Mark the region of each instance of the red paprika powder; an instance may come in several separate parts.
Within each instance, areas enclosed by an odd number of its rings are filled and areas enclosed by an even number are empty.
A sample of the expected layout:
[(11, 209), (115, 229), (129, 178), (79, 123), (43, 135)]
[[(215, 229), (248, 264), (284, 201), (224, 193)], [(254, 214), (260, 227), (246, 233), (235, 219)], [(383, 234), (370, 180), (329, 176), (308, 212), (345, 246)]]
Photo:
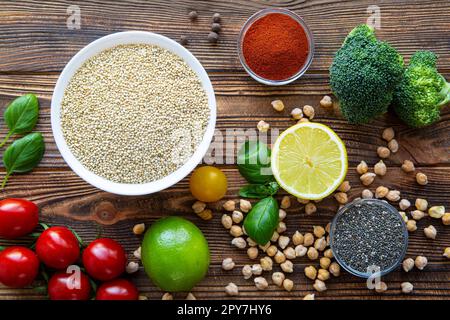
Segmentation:
[(301, 24), (287, 14), (277, 13), (270, 13), (257, 20), (249, 27), (244, 36), (242, 46), (242, 52), (246, 63), (251, 70), (260, 77), (270, 80), (282, 80), (287, 79), (295, 75), (304, 65), (308, 57), (310, 48), (307, 36), (305, 31)]

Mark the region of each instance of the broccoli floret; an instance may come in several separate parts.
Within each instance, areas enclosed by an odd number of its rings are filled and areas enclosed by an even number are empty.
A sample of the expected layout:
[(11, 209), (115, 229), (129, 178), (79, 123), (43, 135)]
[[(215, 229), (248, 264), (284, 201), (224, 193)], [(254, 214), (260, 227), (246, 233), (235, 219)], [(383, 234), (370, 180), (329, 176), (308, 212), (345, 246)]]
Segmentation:
[(442, 75), (437, 71), (436, 66), (437, 56), (433, 52), (427, 51), (418, 51), (412, 57), (408, 67), (394, 93), (394, 108), (398, 116), (402, 120), (408, 125), (414, 127), (421, 127), (429, 125), (439, 120), (440, 116), (440, 109), (450, 102), (450, 85)]
[(377, 40), (373, 29), (367, 25), (360, 25), (353, 29), (346, 38), (342, 46), (336, 54), (330, 69), (330, 84), (333, 92), (340, 102), (340, 107), (343, 115), (350, 123), (364, 123), (378, 115), (385, 113), (393, 98), (393, 92), (404, 70), (402, 56), (392, 47), (388, 43)]

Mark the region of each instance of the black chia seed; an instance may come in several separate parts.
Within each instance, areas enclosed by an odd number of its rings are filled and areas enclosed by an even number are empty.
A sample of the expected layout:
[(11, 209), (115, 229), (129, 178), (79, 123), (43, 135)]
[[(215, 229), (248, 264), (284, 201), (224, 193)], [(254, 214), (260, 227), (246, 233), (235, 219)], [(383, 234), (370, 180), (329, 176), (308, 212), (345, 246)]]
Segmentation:
[(359, 203), (351, 206), (337, 218), (333, 232), (333, 254), (345, 264), (353, 269), (362, 273), (367, 273), (368, 266), (379, 266), (381, 271), (391, 268), (401, 259), (404, 252), (405, 240), (404, 225), (401, 219), (382, 205), (372, 201)]

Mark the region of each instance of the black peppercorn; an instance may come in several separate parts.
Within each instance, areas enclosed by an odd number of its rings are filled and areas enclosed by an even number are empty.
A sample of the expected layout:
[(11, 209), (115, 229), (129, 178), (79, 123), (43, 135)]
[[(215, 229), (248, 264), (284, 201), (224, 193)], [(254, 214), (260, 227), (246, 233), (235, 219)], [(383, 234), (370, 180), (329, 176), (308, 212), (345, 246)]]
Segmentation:
[(214, 43), (218, 42), (219, 36), (216, 32), (213, 31), (209, 33), (207, 38), (209, 42)]
[(211, 28), (211, 30), (217, 33), (221, 31), (221, 25), (218, 23), (212, 23)]
[(198, 15), (197, 11), (193, 11), (189, 12), (189, 19), (192, 21), (196, 20), (198, 16)]
[(188, 37), (184, 35), (180, 37), (180, 44), (184, 45), (183, 46), (188, 44), (189, 40), (188, 42)]
[(213, 22), (217, 22), (216, 23), (220, 22), (221, 18), (221, 15), (219, 13), (215, 13), (213, 16)]

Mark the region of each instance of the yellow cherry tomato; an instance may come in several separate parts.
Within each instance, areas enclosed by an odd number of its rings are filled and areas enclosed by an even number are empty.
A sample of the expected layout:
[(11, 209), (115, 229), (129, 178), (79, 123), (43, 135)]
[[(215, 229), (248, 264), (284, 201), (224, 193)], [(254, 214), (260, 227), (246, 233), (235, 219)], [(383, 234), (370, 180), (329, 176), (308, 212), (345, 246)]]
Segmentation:
[(219, 200), (223, 198), (227, 191), (227, 179), (224, 173), (220, 169), (210, 166), (203, 166), (196, 169), (193, 173), (190, 179), (190, 190), (193, 196), (198, 200), (205, 202), (214, 202)]

